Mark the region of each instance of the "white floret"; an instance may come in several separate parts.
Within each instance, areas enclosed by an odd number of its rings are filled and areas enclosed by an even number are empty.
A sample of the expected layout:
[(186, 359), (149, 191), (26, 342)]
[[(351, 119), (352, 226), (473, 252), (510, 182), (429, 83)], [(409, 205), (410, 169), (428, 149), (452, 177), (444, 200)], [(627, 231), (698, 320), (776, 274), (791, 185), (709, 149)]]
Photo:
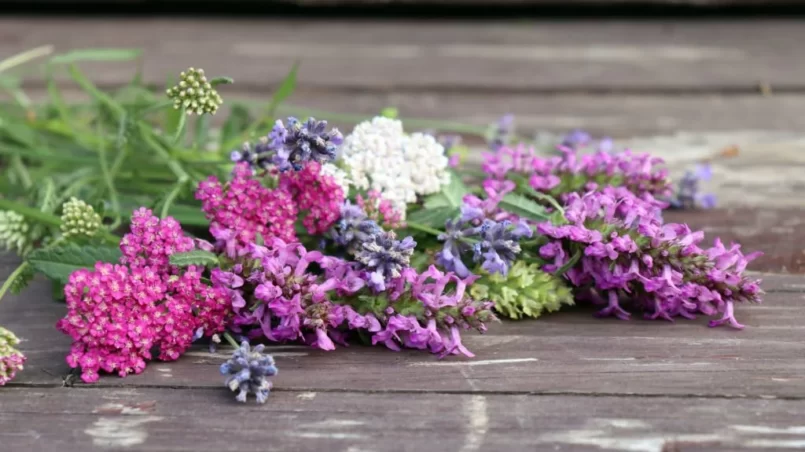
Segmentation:
[(403, 148), (404, 157), (411, 169), (411, 179), (417, 194), (424, 195), (440, 192), (442, 186), (450, 182), (450, 174), (447, 170), (448, 166), (448, 158), (445, 154), (445, 149), (433, 136), (421, 133), (415, 133), (404, 139)]
[(359, 189), (373, 189), (379, 191), (384, 199), (388, 199), (399, 212), (404, 216), (408, 203), (416, 202), (418, 195), (424, 195), (438, 192), (444, 184), (449, 183), (448, 160), (443, 147), (432, 136), (420, 133), (415, 133), (409, 136), (405, 135), (401, 121), (383, 117), (376, 117), (372, 120), (358, 124), (350, 135), (346, 137), (341, 148), (342, 161), (350, 183)]

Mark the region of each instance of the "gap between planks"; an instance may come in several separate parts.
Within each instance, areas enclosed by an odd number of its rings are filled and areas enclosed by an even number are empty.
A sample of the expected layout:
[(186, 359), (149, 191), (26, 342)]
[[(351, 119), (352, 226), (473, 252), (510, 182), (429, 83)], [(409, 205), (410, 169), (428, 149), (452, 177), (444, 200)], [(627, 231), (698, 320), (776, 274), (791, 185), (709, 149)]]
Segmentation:
[[(684, 394), (596, 392), (584, 391), (556, 391), (546, 390), (542, 391), (470, 390), (416, 390), (394, 389), (350, 389), (305, 387), (287, 388), (274, 386), (270, 392), (297, 393), (303, 398), (307, 397), (311, 394), (320, 393), (382, 395), (400, 394), (421, 395), (428, 394), (450, 396), (460, 396), (473, 395), (547, 397), (563, 397), (619, 398), (640, 399), (655, 399), (659, 398), (678, 399), (748, 400), (771, 400), (794, 401), (805, 400), (805, 393), (801, 396), (770, 395), (688, 393)], [(142, 390), (155, 390), (162, 389), (192, 391), (210, 391), (215, 392), (228, 389), (222, 383), (220, 387), (210, 386), (176, 385), (161, 384), (111, 385), (96, 382), (91, 385), (65, 386), (35, 383), (12, 383), (7, 384), (7, 388), (56, 389), (60, 388), (66, 391)]]

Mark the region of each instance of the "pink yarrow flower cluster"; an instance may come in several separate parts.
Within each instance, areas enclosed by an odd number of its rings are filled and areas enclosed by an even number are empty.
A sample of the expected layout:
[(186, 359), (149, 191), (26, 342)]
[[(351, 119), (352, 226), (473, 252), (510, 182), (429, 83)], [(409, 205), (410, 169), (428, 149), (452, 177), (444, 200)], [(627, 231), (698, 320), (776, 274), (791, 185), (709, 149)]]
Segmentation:
[(693, 232), (685, 224), (661, 224), (657, 206), (635, 196), (626, 189), (609, 189), (582, 195), (569, 193), (565, 213), (568, 224), (557, 225), (547, 222), (538, 225), (537, 231), (549, 240), (539, 248), (540, 255), (551, 262), (543, 268), (552, 273), (569, 263), (570, 267), (563, 275), (580, 290), (579, 298), (585, 297), (607, 306), (597, 314), (627, 319), (631, 316), (624, 307), (632, 304), (645, 311), (648, 318), (673, 320), (677, 316), (692, 318), (698, 313), (710, 316), (722, 313), (721, 319), (710, 321), (710, 327), (728, 323), (737, 328), (743, 327), (734, 317), (734, 303), (745, 301), (759, 303), (761, 299), (760, 281), (752, 280), (742, 275), (748, 263), (761, 254), (755, 253), (744, 256), (738, 244), (725, 247), (717, 238), (713, 247), (704, 250), (697, 245), (704, 239), (703, 231)]
[(57, 328), (72, 337), (73, 343), (67, 361), (72, 368), (82, 368), (82, 379), (89, 383), (98, 380), (100, 371), (115, 372), (122, 377), (132, 373), (141, 373), (152, 356), (152, 349), (158, 347), (160, 360), (175, 360), (189, 348), (195, 337), (200, 334), (210, 335), (223, 331), (231, 310), (227, 291), (204, 284), (201, 280), (201, 271), (193, 266), (182, 270), (169, 264), (169, 258), (172, 253), (191, 251), (194, 247), (193, 240), (184, 235), (178, 222), (169, 217), (159, 221), (149, 209), (142, 208), (134, 212), (131, 223), (131, 232), (122, 238), (120, 246), (123, 255), (119, 264), (96, 263), (94, 270), (80, 269), (71, 275), (65, 290), (68, 313), (57, 324)]
[(254, 242), (259, 234), (264, 239), (275, 237), (290, 242), (296, 241), (295, 223), (301, 212), (307, 212), (302, 222), (310, 235), (322, 235), (339, 219), (340, 207), (345, 198), (343, 190), (333, 177), (322, 173), (320, 163), (310, 162), (298, 171), (274, 172), (267, 177), (278, 177), (278, 187), (271, 189), (263, 185), (246, 162), (241, 162), (234, 167), (232, 180), (224, 185), (214, 176), (199, 184), (195, 197), (202, 201), (202, 208), (210, 222), (210, 232), (217, 240), (218, 249), (224, 249), (227, 255), (234, 256), (247, 251), (249, 244)]
[(367, 199), (360, 194), (356, 195), (356, 203), (366, 214), (368, 218), (373, 220), (379, 225), (385, 229), (397, 229), (402, 228), (406, 225), (402, 219), (402, 214), (394, 208), (392, 204), (389, 200), (382, 198), (381, 193), (375, 190), (370, 190), (367, 194)]
[(290, 193), (286, 191), (266, 188), (254, 175), (248, 163), (242, 162), (236, 165), (232, 173), (233, 179), (224, 185), (214, 176), (210, 176), (207, 180), (200, 183), (195, 195), (202, 203), (202, 209), (211, 223), (210, 230), (217, 239), (226, 241), (227, 238), (222, 238), (215, 231), (233, 231), (234, 235), (228, 238), (241, 248), (254, 241), (259, 233), (263, 237), (277, 237), (287, 240), (295, 240), (294, 223), (298, 215), (298, 211)]
[(592, 154), (579, 155), (577, 151), (571, 147), (559, 146), (562, 156), (542, 157), (532, 148), (520, 145), (515, 147), (502, 147), (495, 152), (484, 154), (483, 169), (492, 180), (505, 180), (514, 177), (526, 178), (531, 188), (561, 198), (568, 193), (574, 192), (583, 193), (607, 186), (624, 186), (640, 197), (647, 194), (657, 198), (666, 198), (671, 195), (672, 189), (667, 170), (657, 168), (664, 161), (647, 153), (635, 154), (628, 150), (616, 154), (600, 150)]
[[(317, 162), (308, 162), (300, 171), (287, 171), (280, 174), (279, 179), (279, 189), (288, 192), (298, 211), (308, 213), (303, 220), (303, 224), (309, 234), (314, 235), (320, 235), (328, 231), (339, 218), (340, 214), (340, 208), (344, 201), (345, 197), (343, 189), (332, 176), (321, 173), (321, 165)], [(290, 240), (289, 237), (277, 236), (285, 240)]]
[[(403, 270), (401, 276), (391, 280), (383, 291), (375, 291), (367, 284), (369, 275), (348, 262), (313, 251), (307, 251), (301, 244), (284, 242), (274, 237), (264, 247), (252, 243), (249, 255), (242, 258), (230, 271), (216, 270), (213, 274), (213, 283), (230, 291), (237, 314), (233, 322), (235, 331), (252, 338), (265, 338), (271, 341), (300, 341), (325, 350), (333, 350), (336, 343), (346, 344), (347, 333), (360, 330), (371, 336), (373, 344), (381, 343), (394, 350), (399, 350), (400, 346), (427, 350), (444, 355), (459, 353), (472, 356), (461, 341), (460, 331), (471, 329), (486, 331), (486, 323), (494, 319), (491, 309), (493, 303), (473, 300), (465, 293), (473, 278), (463, 280), (450, 273), (442, 273), (433, 267), (420, 274), (410, 268)], [(310, 266), (314, 265), (324, 271), (313, 273)]]

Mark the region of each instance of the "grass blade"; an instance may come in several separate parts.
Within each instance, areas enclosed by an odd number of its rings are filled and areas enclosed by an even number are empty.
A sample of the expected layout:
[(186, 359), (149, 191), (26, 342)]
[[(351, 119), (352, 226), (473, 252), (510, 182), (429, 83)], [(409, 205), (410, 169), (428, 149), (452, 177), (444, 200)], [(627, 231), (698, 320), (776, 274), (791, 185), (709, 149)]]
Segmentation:
[(98, 62), (109, 61), (126, 61), (136, 59), (142, 55), (142, 50), (138, 49), (126, 49), (104, 48), (96, 49), (81, 49), (75, 50), (59, 55), (57, 55), (50, 59), (50, 62), (54, 64), (73, 64), (79, 62), (94, 61)]

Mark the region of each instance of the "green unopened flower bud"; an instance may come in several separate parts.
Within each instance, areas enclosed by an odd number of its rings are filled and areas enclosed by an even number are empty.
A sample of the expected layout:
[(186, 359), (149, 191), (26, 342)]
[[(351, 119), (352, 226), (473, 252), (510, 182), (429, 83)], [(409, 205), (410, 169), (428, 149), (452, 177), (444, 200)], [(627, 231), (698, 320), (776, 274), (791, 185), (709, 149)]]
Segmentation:
[(204, 74), (203, 69), (198, 69), (191, 68), (180, 74), (180, 82), (175, 86), (166, 90), (167, 97), (174, 101), (174, 108), (179, 109), (184, 107), (188, 114), (214, 114), (223, 102), (222, 98), (209, 82)]
[(6, 249), (15, 251), (19, 254), (22, 254), (31, 242), (30, 231), (30, 227), (23, 216), (14, 211), (0, 211), (0, 246)]
[(79, 199), (73, 197), (62, 205), (61, 227), (62, 233), (65, 238), (81, 236), (90, 237), (95, 235), (102, 225), (102, 219), (94, 210), (92, 206)]
[(544, 312), (553, 312), (559, 310), (562, 305), (573, 305), (573, 298), (571, 292), (562, 279), (540, 270), (538, 265), (517, 261), (512, 266), (506, 276), (486, 273), (470, 287), (471, 295), (478, 299), (487, 299), (494, 302), (496, 311), (503, 315), (515, 319), (526, 317), (537, 318)]

